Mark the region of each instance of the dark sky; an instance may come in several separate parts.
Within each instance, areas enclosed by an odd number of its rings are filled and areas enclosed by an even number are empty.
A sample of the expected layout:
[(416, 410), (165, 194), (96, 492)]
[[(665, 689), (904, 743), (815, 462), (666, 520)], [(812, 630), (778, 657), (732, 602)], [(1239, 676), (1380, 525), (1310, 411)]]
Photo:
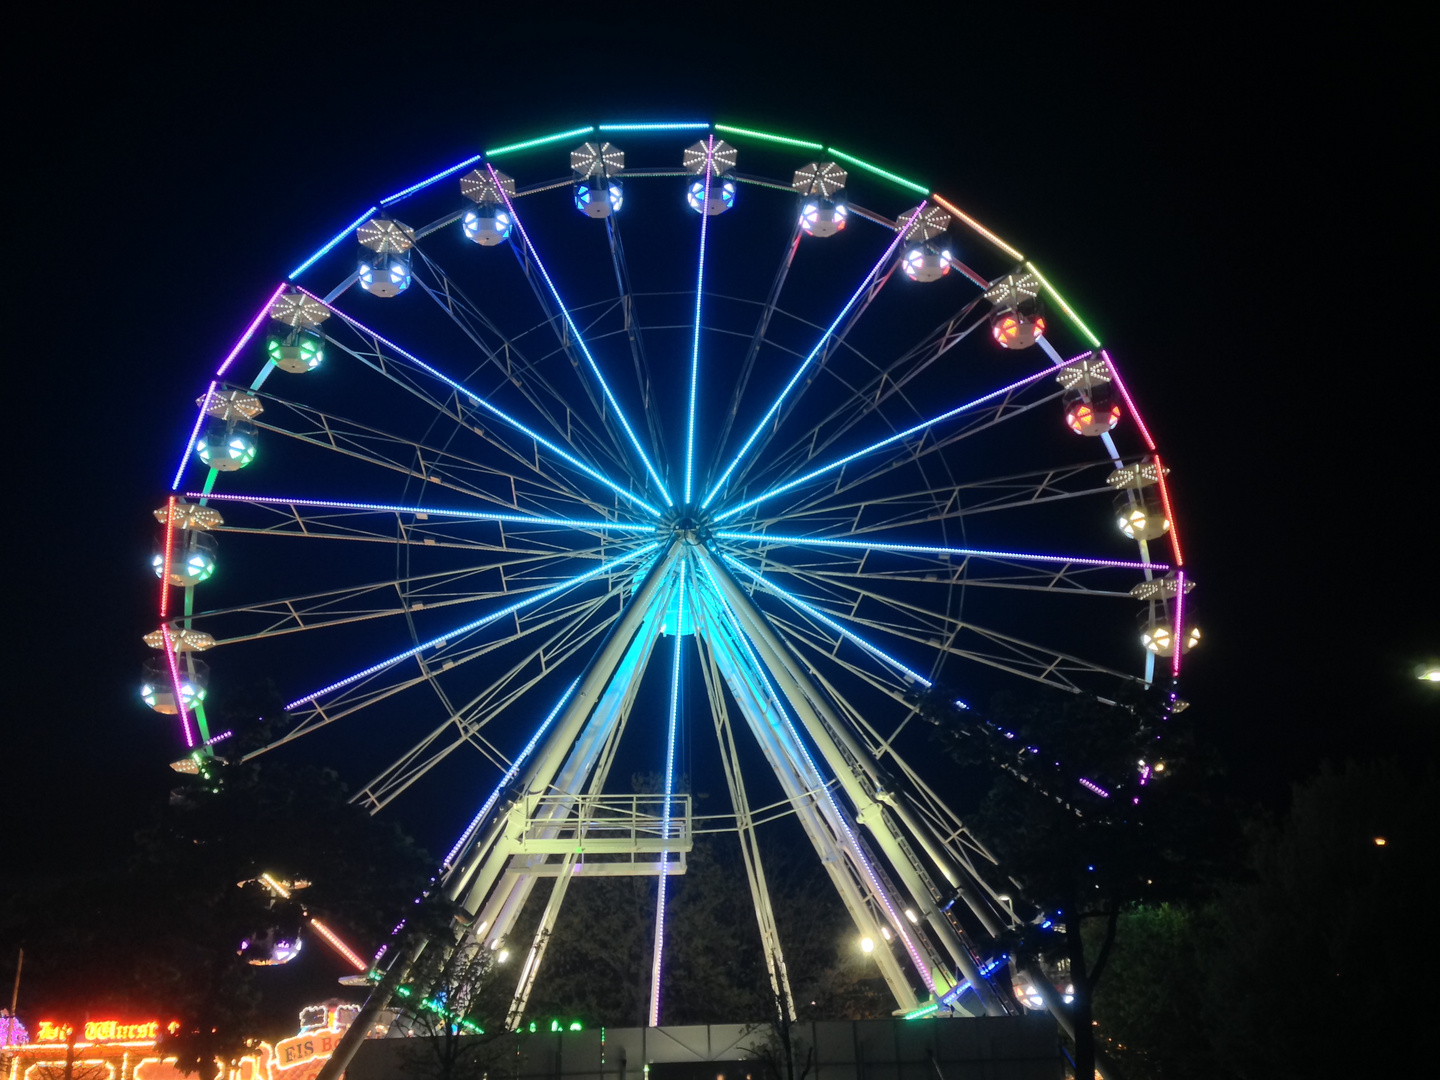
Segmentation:
[(987, 7), (874, 10), (873, 22), (845, 17), (841, 8), (705, 6), (704, 28), (680, 16), (683, 6), (613, 15), (609, 4), (531, 15), (524, 6), (420, 12), (410, 5), (355, 5), (331, 18), (269, 7), (263, 17), (207, 10), (205, 23), (118, 16), (41, 29), (25, 107), (11, 112), (12, 208), (22, 227), (7, 260), (12, 292), (9, 418), (13, 529), (12, 693), (1, 788), (6, 825), (40, 867), (65, 863), (94, 843), (119, 843), (171, 785), (169, 736), (135, 698), (141, 633), (153, 625), (154, 582), (146, 567), (154, 520), (195, 395), (271, 284), (370, 200), (494, 143), (607, 118), (714, 118), (815, 133), (930, 181), (1055, 272), (1114, 349), (1172, 464), (1208, 639), (1185, 684), (1202, 734), (1224, 753), (1238, 794), (1274, 801), (1326, 756), (1432, 753), (1436, 705), (1410, 677), (1411, 665), (1440, 651), (1434, 600), (1432, 382), (1422, 238), (1433, 234), (1433, 200), (1417, 201), (1416, 132), (1380, 104), (1414, 100), (1421, 82), (1411, 66), (1374, 64), (1374, 27), (1221, 22), (1195, 8), (1159, 24), (1040, 14), (1023, 5), (998, 26)]

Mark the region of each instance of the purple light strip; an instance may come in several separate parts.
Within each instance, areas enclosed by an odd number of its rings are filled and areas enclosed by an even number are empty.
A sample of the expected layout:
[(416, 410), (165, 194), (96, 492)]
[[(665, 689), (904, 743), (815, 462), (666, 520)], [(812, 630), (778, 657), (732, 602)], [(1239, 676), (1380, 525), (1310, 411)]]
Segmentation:
[(337, 245), (347, 234), (356, 229), (368, 218), (378, 210), (378, 206), (372, 206), (339, 232), (331, 239), (288, 275), (288, 280), (292, 281)]
[[(662, 812), (662, 843), (669, 840), (672, 816), (671, 810), (674, 782), (674, 762), (678, 712), (678, 703), (683, 643), (686, 636), (681, 632), (683, 625), (686, 580), (683, 561), (679, 567), (679, 585), (677, 615), (675, 630), (665, 773), (665, 799)], [(649, 1022), (650, 1027), (659, 1027), (661, 978), (663, 953), (665, 912), (668, 876), (668, 849), (663, 849), (658, 884), (655, 937), (653, 950), (652, 983)]]
[(366, 511), (405, 514), (421, 514), (484, 521), (507, 522), (568, 528), (655, 533), (657, 526), (647, 524), (593, 520), (536, 517), (527, 515), (483, 512), (429, 507), (345, 502), (271, 496), (185, 492), (185, 498), (205, 498), (211, 501), (293, 506), (326, 509)]
[(723, 558), (734, 567), (750, 576), (774, 593), (800, 608), (885, 662), (891, 665), (908, 677), (927, 688), (932, 686), (931, 681), (840, 624), (825, 613), (809, 604), (731, 556), (722, 554)]
[(276, 288), (260, 311), (256, 315), (229, 354), (216, 371), (215, 376), (216, 381), (222, 378), (229, 367), (237, 357), (243, 347), (247, 344), (271, 309), (272, 306), (285, 288), (287, 283), (282, 282)]
[(1130, 414), (1140, 432), (1148, 448), (1153, 452), (1157, 450), (1157, 446), (1141, 417), (1113, 359), (1106, 350), (1102, 348), (1100, 354), (1106, 363)]
[(211, 381), (199, 407), (197, 417), (188, 441), (182, 452), (172, 484), (172, 491), (178, 489), (182, 477), (197, 439), (200, 428), (207, 414), (207, 408), (210, 400), (215, 391), (217, 381)]
[(874, 451), (904, 439), (918, 432), (1036, 381), (1054, 371), (1054, 367), (1048, 367), (1024, 378), (911, 427), (757, 496), (717, 516), (715, 522), (722, 521), (761, 502), (799, 486)]
[(1185, 574), (1183, 570), (1177, 570), (1174, 632), (1175, 636), (1172, 660), (1172, 677), (1178, 677), (1180, 672), (1183, 649), (1183, 625), (1182, 620), (1185, 586)]
[(477, 154), (451, 167), (429, 177), (381, 200), (380, 206), (386, 206), (420, 190), (437, 181), (443, 179), (480, 160), (483, 155)]
[(206, 746), (211, 746), (223, 741), (233, 736), (233, 730), (227, 730), (210, 738), (203, 744)]
[(644, 547), (542, 591), (471, 622), (458, 627), (305, 696), (288, 703), (285, 708), (290, 710), (363, 679), (401, 661), (415, 656), (425, 650), (445, 643), (449, 639), (484, 627), (507, 615), (540, 602), (647, 554), (659, 547), (658, 542), (652, 542)]
[(515, 780), (521, 767), (538, 745), (545, 732), (569, 699), (580, 682), (578, 677), (570, 685), (510, 767), (442, 862), (442, 870), (451, 869), (455, 859), (470, 841), (495, 804), (504, 788)]
[(599, 472), (557, 446), (522, 423), (486, 401), (464, 386), (340, 310), (302, 287), (302, 292), (319, 302), (354, 328), (384, 344), (420, 368), (462, 394), (474, 405), (484, 409), (501, 419), (580, 471), (598, 481), (636, 505), (659, 517), (661, 511), (609, 479)]
[(183, 697), (176, 655), (168, 628), (162, 624), (161, 629), (169, 669), (172, 681), (172, 691), (186, 744), (188, 749), (194, 749), (195, 743), (188, 712)]
[(902, 941), (926, 987), (933, 993), (935, 988), (928, 964), (923, 960), (905, 928), (906, 922), (895, 910), (868, 859), (864, 855), (857, 840), (835, 798), (830, 785), (824, 782), (824, 775), (816, 766), (758, 659), (738, 618), (730, 608), (708, 568), (702, 562), (702, 567), (710, 579), (721, 608), (730, 619), (737, 637), (780, 715), (783, 719), (793, 741), (811, 770), (814, 777), (822, 782), (816, 786), (830, 805), (837, 821), (849, 842), (851, 855), (859, 864), (871, 884), (873, 895), (878, 898), (890, 917), (893, 928)]
[(713, 132), (708, 139), (703, 197), (701, 207), (701, 229), (698, 261), (691, 371), (687, 432), (684, 498), (684, 505), (688, 507), (692, 501), (692, 489), (695, 421), (698, 383), (698, 356), (701, 326), (701, 306), (703, 290), (706, 243), (709, 217), (708, 202), (713, 162), (714, 140)]
[[(797, 369), (776, 400), (758, 423), (737, 454), (712, 487), (701, 505), (702, 510), (709, 506), (739, 463), (779, 409), (785, 399), (861, 295), (868, 289), (876, 276), (887, 263), (903, 240), (905, 230), (901, 229), (882, 255)], [(926, 203), (922, 201), (916, 212), (922, 211)]]
[(1168, 564), (1074, 556), (1068, 556), (1008, 551), (908, 544), (876, 543), (816, 537), (725, 531), (717, 531), (712, 534), (719, 539), (748, 541), (805, 546), (927, 554), (944, 554), (968, 557), (991, 558), (1129, 569), (1150, 569), (1169, 570)]
[(1093, 782), (1081, 776), (1078, 781), (1082, 786), (1104, 798), (1110, 798), (1110, 793)]
[(611, 391), (578, 327), (571, 316), (525, 228), (493, 166), (487, 163), (492, 178), (511, 215), (515, 227), (519, 230), (523, 243), (538, 267), (573, 337), (586, 359), (607, 400), (650, 476), (654, 481), (667, 506), (673, 506), (673, 501), (665, 485), (644, 451), (623, 410)]

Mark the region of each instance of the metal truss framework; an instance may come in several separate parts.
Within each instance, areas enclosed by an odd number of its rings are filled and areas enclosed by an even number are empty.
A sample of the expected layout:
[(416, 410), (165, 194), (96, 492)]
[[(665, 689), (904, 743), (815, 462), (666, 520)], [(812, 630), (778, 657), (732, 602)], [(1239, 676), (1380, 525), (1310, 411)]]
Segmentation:
[[(1132, 672), (1127, 657), (1086, 651), (1094, 635), (1060, 631), (1143, 618), (1181, 639), (1186, 580), (1163, 465), (1111, 358), (1076, 318), (1082, 350), (1067, 359), (1046, 336), (1002, 370), (971, 344), (1017, 275), (1034, 274), (1053, 304), (1074, 315), (1034, 267), (940, 196), (890, 198), (892, 215), (848, 202), (863, 251), (829, 311), (781, 307), (808, 263), (805, 221), (775, 239), (776, 268), (724, 273), (740, 214), (700, 213), (680, 248), (697, 253), (692, 288), (638, 292), (616, 215), (602, 215), (607, 264), (572, 299), (570, 249), (530, 198), (570, 186), (569, 178), (515, 185), (486, 162), (492, 213), (509, 213), (511, 258), (488, 263), (479, 285), (429, 238), (462, 219), (452, 208), (411, 232), (409, 298), (379, 307), (438, 315), (443, 335), (397, 319), (385, 334), (359, 321), (360, 276), (348, 272), (324, 295), (294, 285), (278, 288), (204, 391), (186, 454), (206, 424), (249, 433), (301, 479), (279, 494), (252, 488), (249, 473), (211, 468), (188, 490), (182, 462), (164, 512), (163, 578), (199, 531), (267, 553), (274, 585), (205, 607), (206, 584), (162, 585), (160, 642), (172, 673), (178, 717), (195, 755), (210, 753), (204, 705), (181, 692), (204, 647), (273, 649), (287, 642), (387, 642), (355, 657), (357, 671), (313, 671), (281, 731), (251, 757), (310, 738), (360, 738), (377, 716), (408, 743), (356, 790), (355, 802), (378, 813), (466, 748), (501, 776), (442, 865), (443, 890), (469, 914), (455, 939), (501, 946), (542, 878), (551, 889), (519, 970), (509, 1021), (519, 1024), (570, 883), (589, 876), (648, 875), (658, 880), (651, 1023), (660, 1021), (667, 877), (683, 873), (694, 835), (724, 831), (737, 837), (775, 1000), (793, 1015), (793, 999), (762, 853), (764, 824), (783, 814), (799, 822), (900, 1007), (1000, 1014), (1020, 1007), (989, 975), (987, 945), (1015, 916), (992, 856), (902, 752), (917, 693), (1014, 677), (1070, 694), (1156, 681), (1154, 653)], [(911, 234), (950, 221), (942, 206), (1001, 254), (977, 250), (944, 285), (948, 313), (912, 340), (896, 341), (891, 307), (912, 305)], [(731, 811), (700, 818), (672, 784), (678, 687), (702, 679)], [(658, 797), (614, 790), (611, 770), (627, 728), (655, 726), (634, 712), (642, 674), (654, 658), (671, 665), (666, 791)], [(1127, 553), (1073, 554), (1069, 515), (1113, 517), (1095, 498), (1131, 509), (1164, 505), (1171, 558), (1154, 560), (1144, 533)], [(319, 375), (279, 377), (273, 349), (248, 384), (228, 372), (269, 312), (323, 345), (333, 393)], [(1050, 436), (1077, 379), (1114, 380), (1140, 438)], [(673, 417), (656, 358), (665, 335), (684, 335), (689, 405)], [(711, 133), (700, 142), (699, 206), (709, 207), (734, 151)], [(761, 759), (780, 786), (781, 802), (755, 807), (745, 774)], [(788, 181), (734, 173), (749, 197), (796, 198)], [(671, 185), (685, 170), (630, 167), (625, 181)], [(381, 204), (396, 213), (427, 204), (428, 180)], [(697, 409), (696, 388), (725, 380), (713, 409)], [(490, 307), (500, 275), (525, 302)], [(730, 375), (706, 366), (723, 342)], [(515, 730), (537, 723), (525, 746), (515, 748)]]

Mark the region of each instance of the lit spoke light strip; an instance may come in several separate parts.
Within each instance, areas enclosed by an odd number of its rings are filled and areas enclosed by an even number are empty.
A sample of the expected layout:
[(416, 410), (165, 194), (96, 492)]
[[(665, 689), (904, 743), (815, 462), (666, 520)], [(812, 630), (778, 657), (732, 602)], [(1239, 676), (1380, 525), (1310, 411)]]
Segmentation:
[(489, 158), (538, 146), (589, 133), (595, 130), (593, 124), (554, 134), (503, 146), (485, 151), (485, 156)]
[(1178, 570), (1176, 583), (1177, 587), (1176, 594), (1174, 625), (1174, 650), (1172, 658), (1172, 677), (1178, 678), (1181, 666), (1181, 658), (1184, 646), (1182, 617), (1183, 613), (1185, 577), (1183, 570)]
[(171, 560), (173, 544), (176, 496), (172, 493), (167, 499), (167, 511), (160, 590), (159, 616), (162, 621), (167, 618), (169, 605)]
[(684, 506), (689, 507), (692, 502), (692, 487), (695, 421), (698, 384), (698, 357), (701, 329), (701, 308), (703, 292), (706, 244), (709, 218), (708, 206), (715, 139), (712, 133), (708, 140), (703, 197), (701, 208), (701, 224), (696, 293), (687, 430), (684, 490)]
[(197, 417), (189, 438), (182, 452), (172, 483), (172, 491), (178, 489), (182, 477), (189, 462), (190, 454), (194, 448), (201, 427), (207, 414), (207, 408), (218, 383), (212, 380), (209, 385), (199, 407)]
[(510, 767), (442, 862), (442, 870), (450, 869), (455, 860), (474, 835), (497, 801), (501, 793), (518, 775), (520, 769), (537, 746), (550, 725), (570, 698), (580, 681), (577, 676)]
[(1061, 295), (1032, 262), (1027, 260), (1025, 264), (1028, 269), (1033, 272), (1054, 299), (1094, 348), (1101, 348), (1101, 342), (1075, 312)]
[[(701, 505), (701, 509), (707, 508), (721, 490), (731, 474), (778, 411), (785, 399), (859, 298), (871, 285), (877, 275), (889, 261), (903, 240), (904, 230), (898, 230), (894, 239), (799, 366), (778, 397), (756, 426), (733, 459), (714, 484)], [(925, 207), (923, 202), (917, 212)]]
[(378, 210), (379, 206), (372, 206), (363, 213), (338, 233), (323, 246), (297, 267), (288, 274), (288, 280), (293, 281), (307, 269), (336, 246), (347, 234), (356, 229), (373, 214)]
[(928, 187), (913, 182), (861, 159), (855, 157), (830, 146), (826, 151), (838, 158), (922, 195), (929, 195)]
[(507, 522), (568, 528), (655, 533), (656, 526), (647, 524), (593, 520), (536, 517), (520, 514), (497, 513), (428, 507), (346, 502), (267, 496), (186, 492), (186, 498), (204, 497), (212, 501), (291, 506), (326, 509), (368, 511), (404, 514), (421, 514), (481, 521)]
[(937, 194), (932, 193), (931, 197), (943, 207), (957, 217), (964, 221), (967, 225), (1018, 261), (1023, 261), (1024, 257), (1020, 252), (1002, 240), (992, 232), (981, 225), (974, 219), (944, 198)]
[(368, 327), (303, 288), (299, 291), (315, 299), (356, 329), (381, 342), (417, 366), (462, 394), (472, 404), (488, 411), (538, 443), (573, 467), (605, 485), (618, 494), (657, 517), (661, 516), (659, 510), (567, 452), (452, 379)]
[(604, 123), (599, 125), (599, 131), (655, 131), (678, 130), (708, 130), (711, 125), (707, 122), (702, 122)]
[(384, 206), (399, 200), (424, 188), (431, 184), (447, 177), (480, 160), (483, 155), (477, 154), (441, 172), (435, 174), (402, 190), (380, 200), (380, 206)]
[(874, 451), (904, 439), (920, 431), (1031, 383), (1053, 372), (1054, 368), (1048, 367), (1033, 374), (990, 393), (902, 431), (753, 498), (717, 516), (714, 521), (719, 522), (761, 502), (799, 486)]
[(649, 474), (654, 481), (667, 506), (673, 506), (673, 502), (664, 484), (640, 444), (619, 403), (615, 398), (604, 378), (578, 327), (572, 318), (513, 205), (510, 197), (492, 166), (487, 166), (498, 190), (505, 202), (515, 228), (519, 230), (523, 243), (538, 267), (572, 335), (585, 357), (606, 398)]
[(1120, 393), (1126, 404), (1130, 416), (1137, 426), (1148, 448), (1153, 452), (1157, 450), (1157, 446), (1141, 417), (1113, 359), (1106, 350), (1102, 348), (1099, 352), (1105, 361)]
[(931, 681), (840, 624), (825, 613), (804, 601), (730, 555), (721, 556), (735, 568), (745, 573), (774, 593), (808, 613), (896, 669), (909, 678), (928, 688), (932, 685)]
[(784, 721), (794, 743), (810, 768), (812, 777), (819, 782), (814, 785), (829, 803), (840, 827), (849, 841), (849, 850), (853, 859), (857, 861), (871, 884), (872, 892), (889, 914), (893, 928), (902, 941), (926, 987), (933, 993), (935, 988), (928, 964), (923, 960), (905, 928), (907, 923), (895, 910), (836, 800), (830, 785), (825, 780), (797, 731), (752, 647), (740, 621), (730, 607), (708, 567), (702, 563), (702, 567), (709, 578), (722, 610), (730, 619), (736, 635), (760, 678), (776, 710)]
[[(662, 842), (668, 842), (670, 836), (674, 782), (674, 762), (678, 715), (678, 703), (682, 658), (685, 592), (686, 580), (683, 561), (679, 567), (679, 584), (676, 623), (674, 629), (675, 642), (673, 656), (665, 774), (665, 800), (662, 813)], [(659, 1027), (661, 974), (663, 954), (665, 910), (669, 866), (668, 849), (662, 849), (658, 886), (649, 1025)]]
[(317, 918), (312, 917), (309, 924), (334, 950), (359, 971), (363, 972), (368, 970), (369, 965), (343, 942), (340, 938)]
[(801, 536), (725, 531), (717, 531), (712, 534), (720, 539), (847, 549), (888, 551), (906, 553), (955, 555), (969, 557), (1031, 561), (1129, 569), (1149, 569), (1169, 570), (1168, 565), (1127, 560), (1119, 560), (1008, 551), (894, 543), (855, 541), (809, 536)]
[(225, 373), (244, 347), (252, 337), (285, 287), (285, 283), (281, 283), (276, 288), (264, 305), (254, 318), (229, 354), (216, 371), (215, 376), (217, 380), (223, 377)]
[(195, 740), (192, 730), (188, 711), (184, 701), (179, 673), (176, 653), (168, 628), (162, 624), (161, 629), (169, 669), (172, 681), (172, 690), (187, 748), (194, 750)]
[(655, 542), (516, 602), (472, 622), (462, 625), (312, 693), (288, 703), (285, 708), (291, 710), (365, 678), (399, 662), (416, 656), (422, 651), (444, 644), (451, 638), (477, 630), (515, 612), (538, 603), (594, 578), (610, 572), (622, 565), (644, 556), (660, 546)]
[(754, 138), (816, 151), (824, 151), (823, 144), (793, 138), (747, 128), (716, 123), (714, 127), (716, 131), (747, 136)]

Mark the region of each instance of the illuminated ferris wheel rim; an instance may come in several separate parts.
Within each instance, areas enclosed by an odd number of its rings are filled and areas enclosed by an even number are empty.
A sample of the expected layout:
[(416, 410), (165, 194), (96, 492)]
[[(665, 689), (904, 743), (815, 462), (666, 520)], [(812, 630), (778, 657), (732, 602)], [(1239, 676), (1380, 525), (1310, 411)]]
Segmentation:
[[(640, 595), (649, 567), (666, 567), (664, 609), (678, 603), (680, 626), (686, 625), (685, 591), (690, 591), (698, 620), (746, 622), (747, 630), (731, 640), (732, 662), (761, 674), (770, 660), (757, 659), (756, 648), (772, 659), (785, 647), (774, 643), (760, 645), (753, 632), (764, 633), (767, 616), (740, 612), (746, 602), (735, 590), (736, 584), (782, 602), (807, 625), (781, 620), (779, 636), (792, 649), (808, 634), (839, 646), (847, 644), (884, 670), (886, 677), (905, 687), (930, 687), (933, 680), (874, 642), (877, 632), (887, 641), (926, 642), (896, 622), (845, 614), (843, 602), (826, 607), (814, 595), (823, 575), (797, 576), (796, 581), (813, 589), (806, 597), (776, 581), (774, 555), (776, 549), (791, 548), (840, 557), (851, 551), (956, 560), (964, 566), (986, 562), (1005, 568), (1044, 566), (1072, 575), (1088, 570), (1122, 570), (1143, 572), (1145, 581), (1127, 594), (1149, 602), (1172, 600), (1162, 626), (1152, 618), (1146, 633), (1166, 635), (1164, 640), (1149, 639), (1145, 682), (1153, 681), (1149, 665), (1157, 654), (1171, 657), (1172, 674), (1178, 675), (1184, 641), (1181, 608), (1188, 583), (1165, 479), (1166, 469), (1110, 354), (1032, 262), (938, 193), (833, 147), (737, 126), (713, 124), (638, 123), (593, 125), (487, 150), (380, 200), (293, 270), (277, 287), (220, 365), (205, 392), (166, 504), (158, 513), (166, 527), (162, 555), (157, 555), (157, 571), (162, 578), (161, 628), (146, 639), (163, 654), (171, 683), (171, 702), (197, 762), (210, 744), (225, 736), (210, 736), (203, 725), (203, 698), (187, 692), (187, 679), (194, 681), (194, 653), (209, 646), (247, 638), (218, 638), (192, 626), (192, 590), (214, 570), (212, 541), (209, 565), (192, 571), (199, 579), (185, 582), (185, 615), (171, 614), (169, 585), (176, 582), (173, 556), (190, 554), (175, 544), (180, 532), (197, 541), (209, 527), (201, 523), (206, 507), (240, 504), (294, 515), (313, 514), (312, 521), (379, 515), (398, 518), (479, 522), (538, 530), (551, 529), (578, 532), (599, 544), (585, 551), (567, 550), (595, 561), (593, 569), (552, 582), (538, 580), (519, 590), (521, 598), (502, 605), (480, 617), (424, 640), (411, 628), (413, 647), (292, 700), (286, 708), (301, 717), (300, 735), (373, 702), (369, 699), (345, 697), (361, 691), (403, 661), (418, 660), (424, 668), (427, 652), (438, 658), (455, 640), (487, 630), (505, 617), (514, 617), (518, 628), (523, 611), (540, 611), (589, 581), (619, 579), (629, 585), (612, 586), (609, 596)], [(1127, 536), (1138, 530), (1142, 558), (1126, 559), (956, 545), (868, 539), (858, 530), (851, 536), (783, 529), (786, 520), (807, 523), (807, 515), (829, 513), (805, 492), (819, 480), (843, 475), (848, 466), (958, 418), (964, 419), (1051, 381), (1060, 381), (1067, 395), (1066, 424), (1079, 435), (1100, 435), (1113, 466), (1110, 490), (1122, 493), (1156, 488), (1164, 507), (1163, 528), (1149, 537), (1169, 536), (1170, 562), (1151, 561), (1145, 546), (1147, 524), (1143, 518), (1120, 523)], [(538, 461), (542, 456), (571, 479), (554, 482), (554, 491), (579, 501), (590, 514), (548, 515), (520, 512), (518, 500), (512, 510), (477, 510), (436, 504), (431, 498), (403, 503), (367, 503), (294, 495), (245, 495), (214, 491), (217, 473), (242, 468), (254, 455), (254, 439), (235, 445), (216, 444), (200, 434), (207, 421), (223, 420), (225, 437), (252, 423), (264, 408), (277, 408), (282, 401), (261, 387), (273, 369), (301, 372), (320, 362), (297, 351), (310, 340), (301, 334), (329, 320), (361, 341), (359, 346), (342, 345), (326, 331), (323, 340), (373, 368), (398, 364), (446, 387), (454, 397), (457, 417), (482, 416), (489, 423), (532, 442)], [(623, 198), (617, 178), (688, 177), (687, 200), (700, 217), (700, 253), (696, 284), (684, 464), (682, 486), (672, 474), (668, 485), (655, 465), (657, 446), (647, 455), (643, 427), (630, 422), (586, 343), (603, 339), (584, 332), (574, 316), (594, 305), (566, 306), (525, 227), (525, 219), (515, 205), (525, 197), (564, 186), (574, 187), (576, 208), (589, 217), (606, 217), (620, 208)], [(702, 331), (709, 329), (702, 310), (711, 293), (705, 283), (705, 244), (711, 219), (733, 208), (735, 183), (802, 193), (810, 199), (803, 203), (795, 243), (802, 230), (814, 236), (832, 235), (812, 210), (824, 203), (829, 225), (837, 232), (847, 218), (869, 221), (893, 232), (892, 241), (802, 362), (789, 383), (741, 447), (717, 477), (700, 473), (695, 457), (694, 433)], [(836, 451), (796, 476), (797, 470), (755, 489), (729, 487), (733, 475), (740, 480), (754, 463), (746, 453), (769, 443), (763, 429), (773, 420), (777, 428), (788, 413), (787, 398), (811, 364), (840, 336), (842, 347), (851, 348), (837, 331), (857, 303), (884, 284), (897, 269), (917, 281), (937, 280), (955, 270), (982, 290), (964, 309), (966, 314), (987, 301), (999, 316), (1011, 311), (1009, 322), (992, 320), (991, 333), (1001, 346), (1039, 345), (1050, 360), (1040, 370), (969, 401), (955, 404), (885, 438), (847, 454)], [(467, 237), (482, 245), (507, 240), (533, 262), (549, 295), (535, 288), (547, 318), (530, 329), (561, 324), (586, 364), (623, 435), (609, 461), (624, 481), (617, 483), (600, 458), (580, 453), (577, 443), (543, 433), (543, 422), (523, 421), (492, 404), (487, 393), (473, 388), (363, 324), (337, 303), (339, 296), (356, 284), (380, 297), (402, 293), (410, 284), (409, 252), (419, 255), (430, 271), (442, 274), (419, 247), (419, 240), (461, 221)], [(623, 169), (623, 156), (606, 138), (613, 133), (695, 135), (700, 141), (686, 151), (683, 168)], [(299, 280), (353, 231), (362, 245), (383, 257), (395, 251), (406, 254), (402, 279), (397, 262), (370, 261), (325, 295), (310, 291)], [(561, 181), (542, 181), (520, 188), (491, 162), (579, 137), (587, 140), (571, 154), (572, 175)], [(454, 212), (415, 230), (389, 217), (391, 211), (436, 183), (462, 173), (461, 188), (481, 212)], [(744, 148), (747, 142), (795, 148), (817, 159), (799, 170), (791, 185), (735, 172), (732, 138)], [(832, 199), (844, 184), (846, 174), (839, 161), (920, 199), (892, 218), (840, 199)], [(248, 389), (225, 378), (268, 315), (287, 323), (299, 336), (278, 355), (272, 342), (267, 366)], [(996, 279), (981, 275), (955, 257), (948, 246), (929, 242), (942, 233), (956, 219), (1015, 264)], [(462, 848), (477, 843), (481, 824), (508, 780), (513, 780), (577, 686), (572, 684), (525, 750), (512, 759), (493, 751), (506, 776), (444, 861), (451, 874), (463, 868)], [(1048, 341), (1043, 321), (1019, 305), (1005, 305), (1027, 286), (1060, 309), (1090, 348), (1066, 359)], [(1108, 435), (1120, 413), (1121, 401), (1149, 452), (1122, 458)], [(414, 779), (406, 774), (381, 796), (375, 780), (361, 793), (377, 811)], [(211, 469), (203, 488), (182, 484), (193, 447)], [(1085, 392), (1111, 381), (1118, 398), (1108, 414)], [(604, 487), (614, 501), (610, 507), (574, 487), (577, 478)], [(1022, 656), (1027, 643), (996, 632), (989, 637), (998, 650), (1012, 649)], [(1052, 671), (1080, 659), (1053, 651)], [(931, 982), (919, 957), (898, 925), (924, 982)], [(231, 455), (233, 461), (218, 467), (205, 451)], [(186, 704), (197, 704), (201, 722), (195, 731)], [(569, 610), (587, 618), (599, 609), (576, 604)], [(620, 612), (614, 613), (599, 628), (619, 626)], [(1088, 670), (1134, 679), (1107, 668), (1092, 666)], [(674, 633), (678, 680), (681, 633)], [(975, 318), (955, 337), (964, 337), (980, 323)], [(766, 303), (770, 314), (784, 312), (773, 298)], [(1024, 675), (1026, 659), (1005, 670)], [(954, 655), (976, 660), (980, 655), (951, 649)], [(582, 645), (599, 640), (598, 630), (585, 636)], [(1001, 577), (991, 585), (1021, 588)], [(454, 548), (466, 545), (453, 537), (445, 542)], [(671, 755), (674, 740), (672, 687)], [(374, 701), (396, 691), (387, 687)], [(307, 729), (305, 717), (320, 720)], [(876, 879), (875, 895), (886, 893)], [(1125, 594), (1092, 590), (1099, 596)], [(226, 615), (223, 610), (194, 617)], [(684, 557), (676, 561), (675, 551), (684, 549)], [(579, 645), (566, 656), (581, 655)], [(757, 553), (761, 563), (746, 562)], [(468, 599), (490, 600), (490, 594)], [(802, 172), (809, 187), (801, 187)], [(708, 604), (709, 615), (698, 614)]]

